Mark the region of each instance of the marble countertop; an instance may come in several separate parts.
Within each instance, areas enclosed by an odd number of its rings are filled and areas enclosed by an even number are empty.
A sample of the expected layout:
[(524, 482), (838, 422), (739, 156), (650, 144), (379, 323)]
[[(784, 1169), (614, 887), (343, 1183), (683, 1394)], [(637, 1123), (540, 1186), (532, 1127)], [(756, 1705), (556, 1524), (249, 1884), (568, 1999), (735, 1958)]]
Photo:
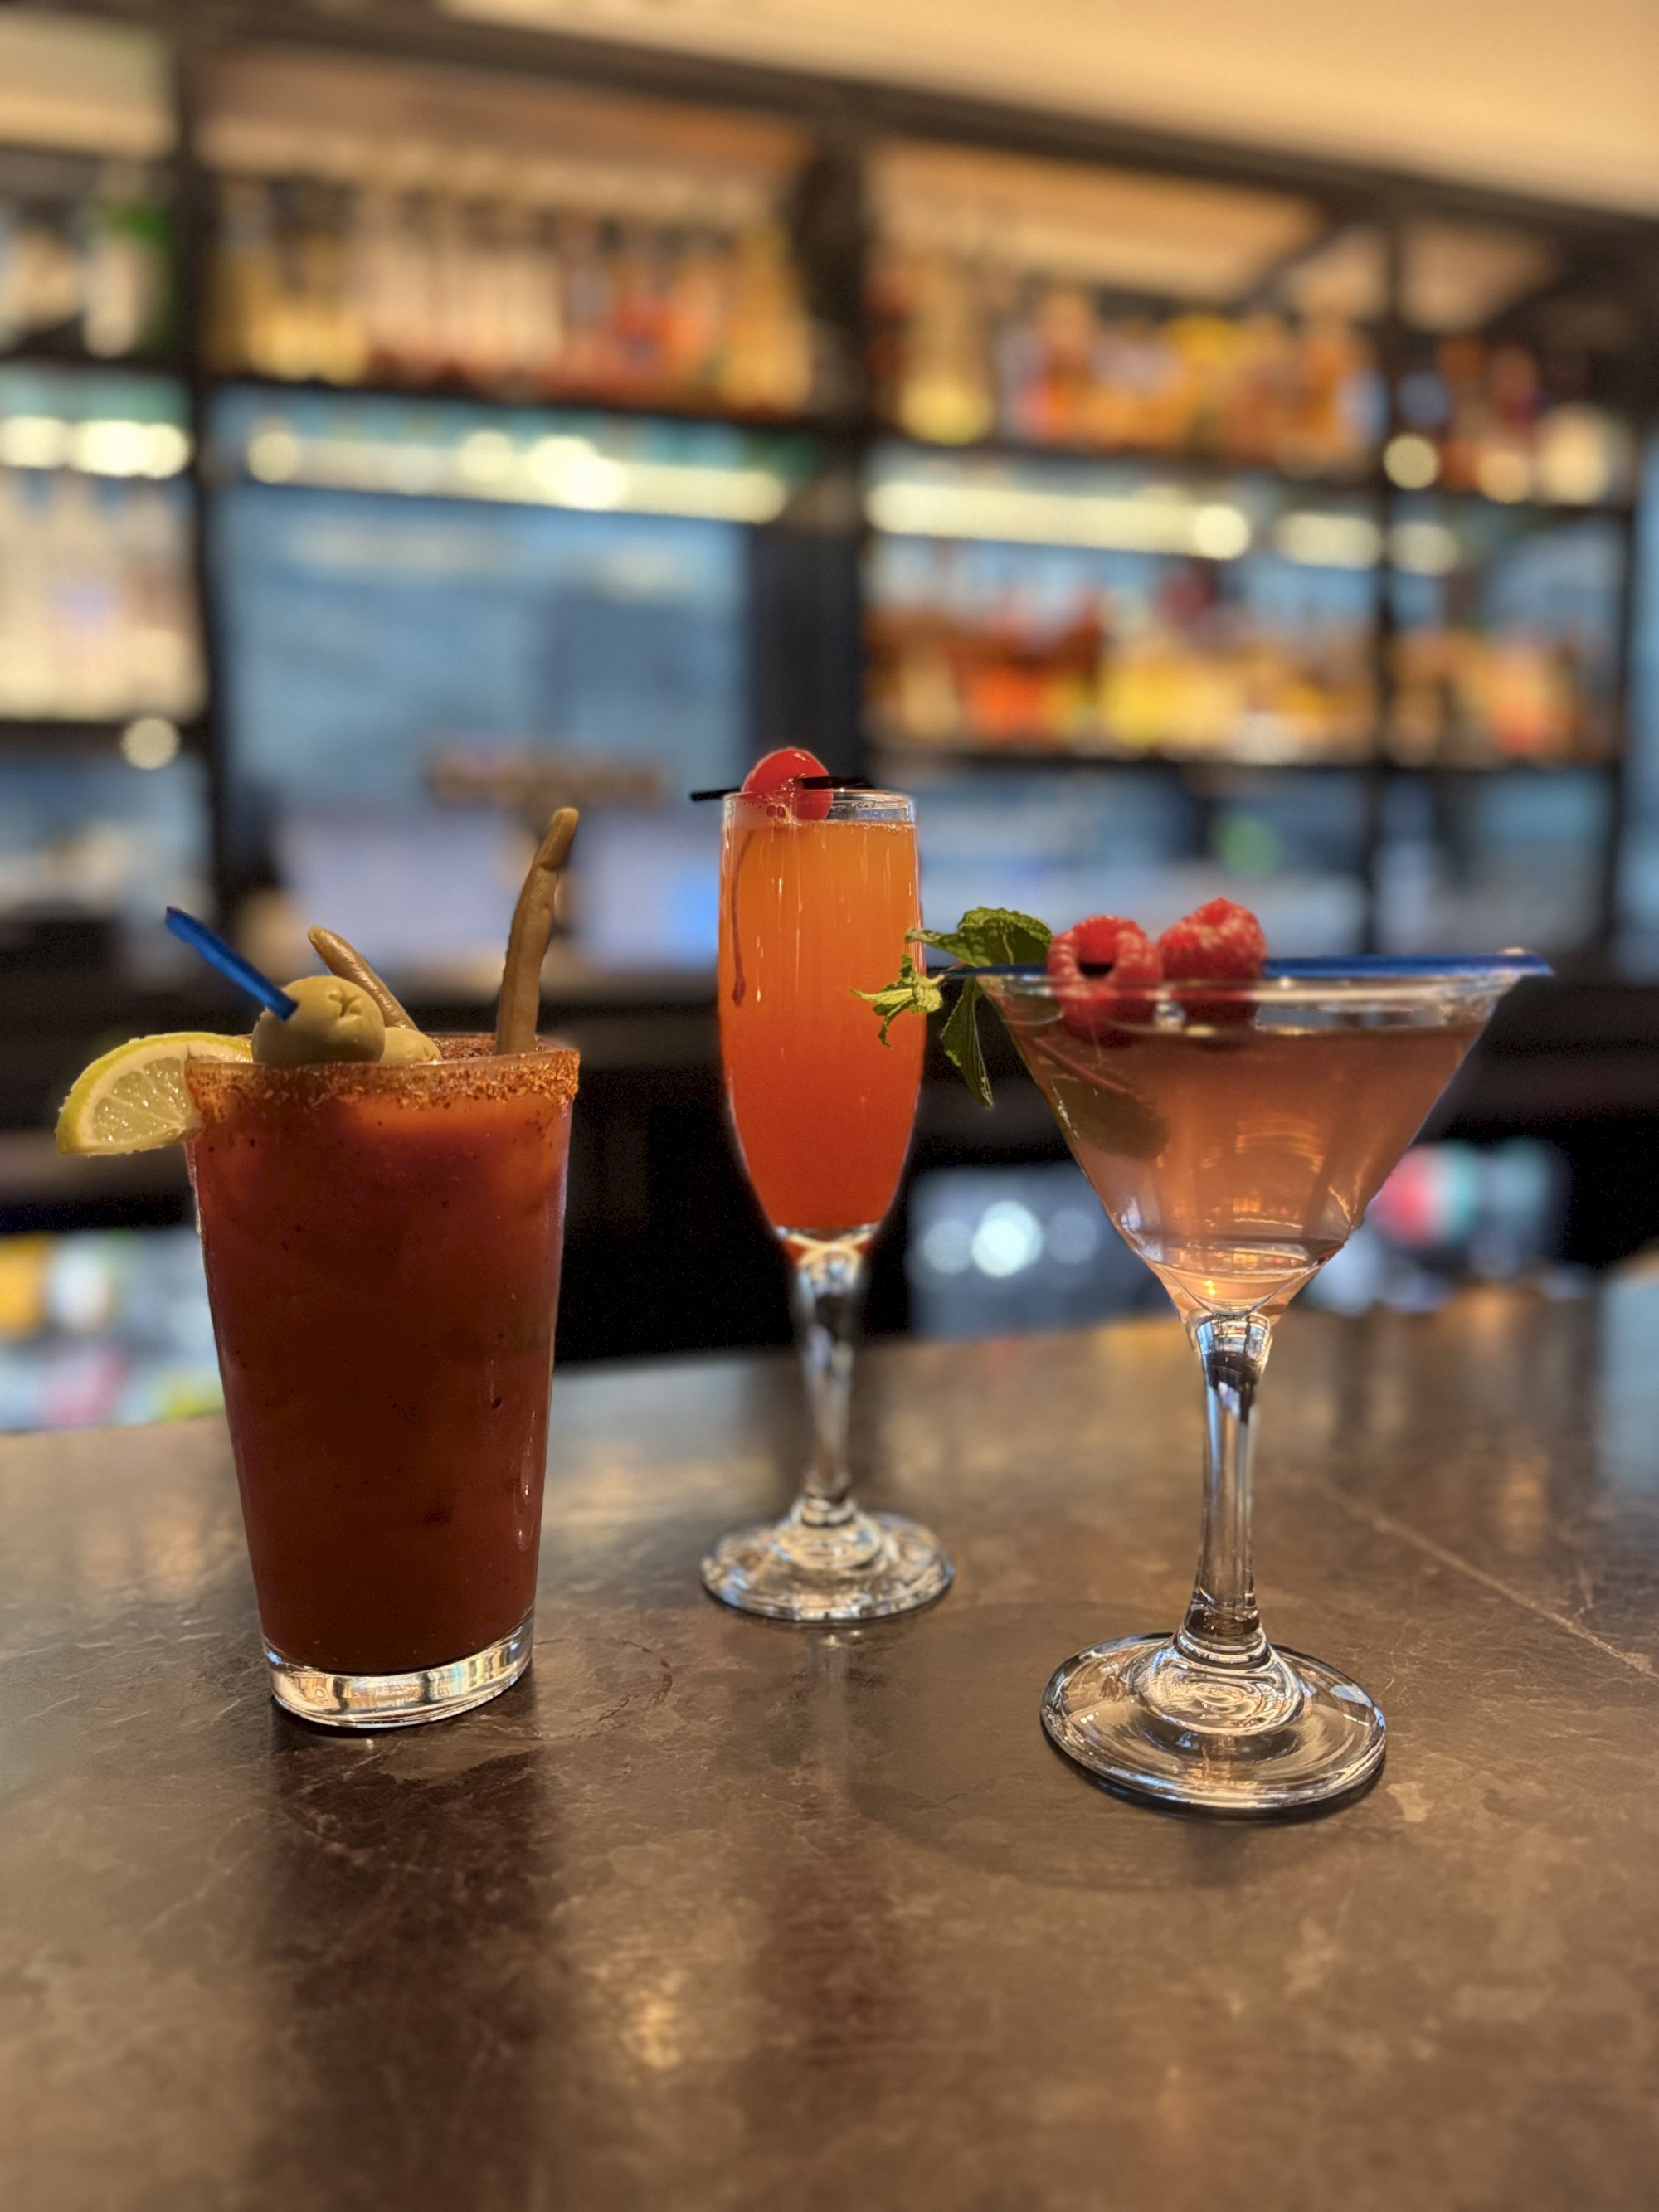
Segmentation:
[(1200, 1401), (1190, 1352), (1170, 1323), (972, 1346), (878, 1346), (866, 1358), (855, 1431), (869, 1498), (917, 1510), (953, 1545), (958, 1584), (931, 1614), (851, 1634), (798, 1632), (728, 1615), (701, 1594), (696, 1563), (711, 1535), (784, 1498), (802, 1430), (791, 1366), (770, 1356), (575, 1372), (558, 1381), (533, 1674), (497, 1703), (456, 1723), (398, 1736), (342, 1741), (282, 1717), (266, 1698), (228, 1450), (221, 1424), (0, 1441), (0, 2195), (11, 2212), (573, 2212), (1158, 2211), (1224, 2203), (1259, 2212), (1637, 2212), (1659, 2174), (1659, 1295), (1638, 1280), (1579, 1305), (1480, 1291), (1433, 1318), (1291, 1316), (1264, 1392), (1257, 1569), (1269, 1632), (1349, 1668), (1389, 1711), (1388, 1765), (1368, 1796), (1322, 1817), (1257, 1826), (1172, 1818), (1103, 1794), (1047, 1747), (1036, 1702), (1051, 1667), (1087, 1641), (1176, 1622), (1196, 1549)]

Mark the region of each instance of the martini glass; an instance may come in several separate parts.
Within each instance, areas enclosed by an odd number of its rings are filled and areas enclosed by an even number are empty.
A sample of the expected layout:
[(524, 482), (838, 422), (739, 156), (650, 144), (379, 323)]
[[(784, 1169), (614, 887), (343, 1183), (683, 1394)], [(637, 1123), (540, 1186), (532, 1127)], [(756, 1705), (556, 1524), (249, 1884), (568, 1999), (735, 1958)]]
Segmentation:
[(1042, 1724), (1060, 1750), (1101, 1780), (1130, 1793), (1194, 1808), (1256, 1814), (1308, 1805), (1354, 1790), (1374, 1775), (1384, 1755), (1385, 1717), (1366, 1692), (1328, 1664), (1270, 1644), (1255, 1607), (1249, 1541), (1251, 1455), (1255, 1402), (1277, 1319), (1293, 1296), (1344, 1243), (1509, 988), (1548, 968), (1527, 955), (1476, 959), (1274, 962), (1260, 981), (1154, 986), (1133, 994), (1021, 969), (981, 971), (981, 979), (1112, 1222), (1169, 1290), (1203, 1366), (1207, 1423), (1202, 1533), (1195, 1586), (1182, 1626), (1172, 1635), (1139, 1635), (1094, 1646), (1062, 1664), (1043, 1693)]

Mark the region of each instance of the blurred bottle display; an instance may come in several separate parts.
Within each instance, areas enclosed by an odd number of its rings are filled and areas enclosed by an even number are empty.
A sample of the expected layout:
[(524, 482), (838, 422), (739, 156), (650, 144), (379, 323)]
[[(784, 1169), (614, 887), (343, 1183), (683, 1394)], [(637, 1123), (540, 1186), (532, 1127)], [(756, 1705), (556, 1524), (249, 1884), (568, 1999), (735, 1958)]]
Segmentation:
[(1115, 308), (1107, 295), (1080, 286), (953, 264), (939, 258), (884, 254), (870, 277), (878, 410), (889, 424), (921, 440), (953, 445), (997, 435), (1030, 444), (1210, 459), (1304, 474), (1359, 475), (1374, 461), (1384, 416), (1372, 343), (1362, 331), (1338, 321), (1302, 321), (1267, 310), (1235, 316), (1190, 310), (1166, 315)]
[(1026, 749), (1267, 759), (1361, 757), (1370, 751), (1375, 724), (1368, 605), (1346, 576), (1327, 593), (1274, 592), (1272, 556), (1263, 556), (1254, 576), (1182, 559), (1134, 555), (1037, 556), (1024, 550), (887, 541), (871, 562), (871, 606), (867, 620), (869, 707), (875, 734), (892, 743), (986, 751)]
[[(1312, 493), (1266, 475), (1174, 483), (1151, 465), (940, 455), (893, 445), (874, 457), (866, 505), (876, 533), (866, 570), (866, 698), (871, 732), (886, 742), (947, 750), (1152, 752), (1247, 761), (1356, 760), (1378, 750), (1406, 763), (1485, 767), (1517, 761), (1557, 765), (1607, 758), (1614, 738), (1624, 544), (1619, 518), (1492, 501), (1483, 495)], [(1378, 679), (1385, 662), (1379, 616), (1385, 574), (1390, 609), (1386, 727)]]
[(1638, 508), (1630, 683), (1630, 715), (1621, 811), (1619, 867), (1620, 951), (1626, 971), (1650, 979), (1659, 974), (1659, 446), (1650, 440), (1643, 454), (1644, 495)]
[(0, 748), (0, 963), (9, 969), (86, 967), (113, 962), (131, 975), (157, 980), (185, 972), (190, 958), (164, 929), (163, 914), (169, 902), (198, 912), (210, 895), (210, 821), (205, 765), (199, 757), (179, 750), (177, 731), (160, 717), (137, 720), (129, 734), (153, 741), (149, 752), (135, 744), (130, 753), (39, 746)]
[(750, 617), (745, 521), (775, 516), (814, 455), (810, 439), (726, 424), (520, 410), (468, 401), (307, 393), (234, 386), (216, 397), (211, 460), (218, 489), (214, 578), (234, 647), (225, 698), (225, 818), (235, 865), (266, 888), (236, 924), (270, 966), (303, 962), (303, 918), (322, 913), (394, 971), (493, 992), (526, 856), (555, 805), (579, 804), (586, 824), (570, 919), (578, 950), (600, 965), (697, 964), (713, 957), (717, 821), (684, 794), (737, 780), (749, 750), (745, 630)]
[(1599, 924), (1602, 878), (1613, 801), (1608, 778), (1593, 770), (1565, 769), (1547, 777), (1516, 772), (1431, 779), (1407, 775), (1392, 780), (1385, 793), (1374, 869), (1376, 936), (1381, 950), (1400, 953), (1481, 952), (1522, 943), (1552, 955), (1573, 951), (1594, 939)]
[(1399, 559), (1391, 585), (1395, 617), (1388, 750), (1401, 762), (1480, 766), (1514, 760), (1553, 764), (1605, 760), (1613, 748), (1618, 685), (1619, 606), (1626, 553), (1619, 527), (1602, 518), (1561, 520), (1530, 508), (1494, 507), (1486, 501), (1423, 498), (1401, 501), (1393, 537)]
[(0, 715), (19, 720), (115, 720), (145, 713), (184, 720), (200, 709), (204, 685), (192, 568), (192, 514), (182, 473), (190, 458), (181, 392), (162, 380), (0, 369)]
[(1475, 491), (1502, 505), (1532, 501), (1569, 507), (1592, 507), (1626, 500), (1632, 490), (1635, 447), (1630, 416), (1642, 346), (1639, 327), (1613, 279), (1565, 284), (1559, 254), (1545, 235), (1500, 224), (1425, 218), (1407, 224), (1401, 237), (1401, 301), (1405, 357), (1395, 396), (1397, 424), (1382, 458), (1389, 479), (1404, 490)]
[(1043, 915), (1058, 927), (1100, 909), (1133, 915), (1154, 933), (1221, 890), (1257, 910), (1272, 944), (1288, 954), (1358, 950), (1365, 927), (1364, 857), (1368, 809), (1364, 777), (1336, 769), (1285, 777), (1269, 771), (1226, 771), (1213, 794), (1202, 799), (1178, 771), (1164, 767), (1089, 764), (1031, 770), (1000, 763), (963, 769), (918, 762), (906, 764), (918, 809), (925, 922), (932, 928), (950, 928), (968, 905), (989, 902)]
[(136, 164), (106, 163), (84, 185), (54, 172), (56, 165), (0, 157), (0, 352), (69, 350), (109, 361), (155, 356), (163, 349), (173, 331), (173, 262), (170, 220), (160, 177)]
[(1265, 478), (1227, 480), (1187, 490), (1141, 466), (933, 457), (895, 446), (877, 455), (866, 501), (877, 533), (866, 570), (867, 704), (872, 732), (890, 744), (974, 750), (1029, 750), (1295, 761), (1363, 758), (1373, 750), (1377, 720), (1373, 649), (1382, 531), (1364, 499), (1310, 505)]
[(0, 353), (31, 352), (112, 362), (157, 356), (173, 334), (174, 258), (165, 158), (176, 141), (168, 57), (162, 38), (147, 28), (62, 12), (10, 8), (0, 12)]
[(894, 143), (878, 151), (872, 169), (878, 234), (867, 285), (877, 410), (890, 426), (931, 443), (963, 444), (996, 435), (1029, 444), (1217, 459), (1303, 474), (1357, 475), (1374, 462), (1387, 414), (1372, 340), (1340, 295), (1313, 297), (1307, 309), (1261, 292), (1276, 266), (1319, 234), (1318, 212), (1298, 198), (1069, 165)]
[(222, 1402), (198, 1237), (191, 1228), (0, 1237), (0, 1431), (139, 1423), (176, 1419), (216, 1411)]
[(1402, 489), (1478, 492), (1503, 505), (1533, 501), (1565, 506), (1592, 507), (1626, 500), (1632, 489), (1635, 443), (1628, 420), (1585, 394), (1592, 368), (1581, 354), (1548, 354), (1515, 339), (1495, 344), (1477, 335), (1463, 334), (1418, 348), (1418, 361), (1400, 380), (1398, 410), (1402, 427), (1385, 448), (1384, 466), (1390, 479)]
[(800, 413), (812, 400), (811, 336), (785, 236), (772, 222), (733, 237), (623, 225), (506, 201), (482, 202), (245, 178), (222, 186), (219, 260), (210, 327), (210, 362), (222, 373), (338, 384), (456, 382), (523, 398), (568, 398), (763, 415)]
[(204, 147), (222, 175), (208, 357), (221, 373), (335, 383), (457, 384), (520, 399), (569, 398), (766, 416), (802, 412), (815, 398), (815, 336), (782, 215), (788, 185), (805, 149), (782, 129), (563, 90), (384, 65), (262, 55), (227, 62), (216, 78)]

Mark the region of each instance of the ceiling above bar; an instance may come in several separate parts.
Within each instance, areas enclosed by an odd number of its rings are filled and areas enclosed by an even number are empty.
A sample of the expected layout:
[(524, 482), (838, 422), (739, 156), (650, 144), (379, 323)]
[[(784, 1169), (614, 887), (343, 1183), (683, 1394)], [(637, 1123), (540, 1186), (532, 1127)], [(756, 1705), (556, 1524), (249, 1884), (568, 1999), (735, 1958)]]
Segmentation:
[(1244, 9), (1233, 0), (1171, 0), (1156, 9), (1127, 0), (1030, 0), (1017, 10), (982, 0), (435, 0), (449, 15), (963, 94), (1120, 123), (1340, 158), (1613, 209), (1659, 214), (1659, 9), (1648, 0), (1508, 0), (1502, 9), (1445, 7), (1443, 0), (1397, 0), (1386, 9), (1334, 9), (1318, 0), (1267, 0)]

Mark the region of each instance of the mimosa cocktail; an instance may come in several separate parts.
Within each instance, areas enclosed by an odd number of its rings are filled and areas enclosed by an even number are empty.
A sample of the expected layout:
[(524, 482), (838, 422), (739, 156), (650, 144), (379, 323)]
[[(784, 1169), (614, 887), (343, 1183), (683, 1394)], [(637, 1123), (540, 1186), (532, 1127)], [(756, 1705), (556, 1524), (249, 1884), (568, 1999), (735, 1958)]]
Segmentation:
[(728, 1536), (704, 1562), (704, 1581), (713, 1594), (740, 1609), (796, 1621), (853, 1620), (902, 1613), (933, 1601), (949, 1585), (951, 1565), (935, 1537), (900, 1516), (866, 1513), (852, 1502), (845, 1444), (854, 1328), (864, 1289), (866, 1255), (897, 1189), (915, 1115), (924, 1042), (921, 1024), (906, 1024), (884, 1045), (857, 993), (875, 989), (901, 958), (920, 918), (915, 834), (911, 803), (899, 794), (786, 782), (759, 791), (750, 786), (726, 799), (721, 869), (719, 1007), (725, 1079), (737, 1141), (757, 1197), (791, 1261), (794, 1305), (813, 1420), (813, 1454), (803, 1493), (784, 1522)]
[(875, 793), (847, 794), (848, 803), (816, 821), (738, 796), (728, 803), (723, 861), (719, 998), (722, 1056), (733, 1122), (749, 1177), (766, 1217), (778, 1232), (837, 1239), (880, 1224), (896, 1193), (914, 1121), (925, 1044), (920, 1024), (902, 1024), (884, 1045), (855, 992), (887, 973), (920, 919), (917, 859), (914, 823), (875, 804)]

